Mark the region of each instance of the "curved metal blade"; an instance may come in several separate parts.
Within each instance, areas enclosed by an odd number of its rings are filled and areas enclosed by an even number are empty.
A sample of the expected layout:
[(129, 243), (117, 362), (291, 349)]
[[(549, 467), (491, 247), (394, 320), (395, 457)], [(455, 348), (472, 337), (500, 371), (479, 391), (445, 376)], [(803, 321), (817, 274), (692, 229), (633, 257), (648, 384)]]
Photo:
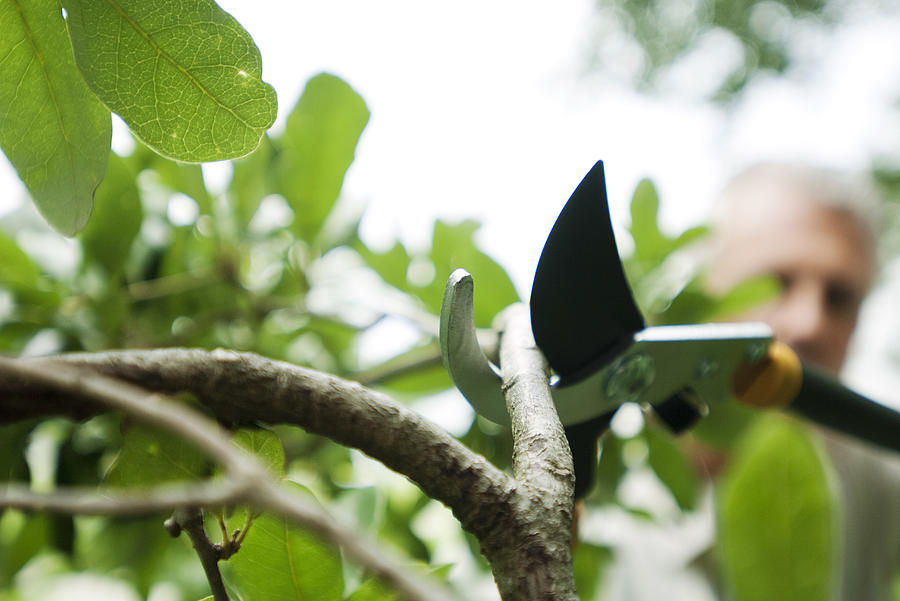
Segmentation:
[(623, 271), (610, 221), (602, 162), (597, 162), (573, 193), (557, 219), (544, 246), (535, 275), (530, 302), (532, 325), (535, 340), (551, 366), (565, 383), (579, 380), (588, 376), (631, 341), (632, 334), (644, 328), (644, 320), (635, 303)]
[(441, 310), (440, 329), (440, 342), (443, 361), (455, 384), (477, 413), (496, 423), (508, 426), (510, 421), (501, 387), (501, 379), (497, 371), (484, 354), (477, 338), (474, 317), (474, 283), (471, 275), (463, 269), (457, 269), (450, 276), (445, 289)]

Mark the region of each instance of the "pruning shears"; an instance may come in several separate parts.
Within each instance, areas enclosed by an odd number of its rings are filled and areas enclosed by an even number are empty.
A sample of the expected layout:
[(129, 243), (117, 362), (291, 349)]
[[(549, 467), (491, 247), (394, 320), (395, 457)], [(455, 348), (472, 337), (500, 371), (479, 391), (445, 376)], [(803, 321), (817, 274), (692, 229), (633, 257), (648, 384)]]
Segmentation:
[[(761, 407), (788, 407), (814, 421), (872, 443), (900, 452), (900, 413), (860, 395), (800, 361), (788, 347), (775, 341), (772, 330), (764, 323), (716, 323), (648, 327), (635, 302), (623, 270), (610, 220), (602, 161), (597, 163), (579, 184), (558, 217), (545, 244), (536, 270), (530, 301), (531, 323), (535, 341), (552, 369), (551, 390), (556, 409), (566, 432), (575, 462), (576, 498), (587, 493), (592, 483), (598, 441), (616, 410), (625, 403), (638, 402), (650, 408), (675, 434), (689, 428), (715, 405), (735, 400)], [(473, 317), (474, 283), (468, 273), (460, 268), (450, 276), (443, 299), (440, 335), (443, 360), (454, 382), (478, 414), (499, 424), (509, 424), (498, 368), (486, 357), (478, 340)]]

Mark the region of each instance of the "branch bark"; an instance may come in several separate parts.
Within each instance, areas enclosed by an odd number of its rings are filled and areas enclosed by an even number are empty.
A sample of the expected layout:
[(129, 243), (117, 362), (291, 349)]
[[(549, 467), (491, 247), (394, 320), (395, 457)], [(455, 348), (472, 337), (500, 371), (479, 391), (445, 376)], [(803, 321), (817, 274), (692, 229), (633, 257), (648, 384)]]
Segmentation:
[[(252, 354), (221, 350), (166, 349), (65, 355), (50, 358), (22, 360), (37, 368), (52, 371), (61, 365), (83, 368), (145, 388), (169, 393), (191, 392), (203, 402), (219, 420), (236, 424), (259, 423), (296, 425), (362, 451), (414, 481), (425, 493), (449, 506), (465, 528), (480, 538), (495, 529), (496, 516), (508, 510), (509, 496), (515, 485), (512, 479), (436, 425), (380, 393), (331, 375)], [(56, 413), (81, 418), (106, 410), (95, 402), (32, 382), (0, 373), (0, 422)]]
[[(231, 442), (215, 422), (183, 405), (144, 391), (130, 384), (68, 365), (53, 364), (53, 370), (40, 361), (0, 359), (0, 383), (15, 383), (37, 388), (47, 395), (55, 392), (70, 401), (89, 402), (93, 408), (104, 405), (122, 410), (143, 421), (166, 428), (184, 437), (223, 466), (227, 477), (234, 485), (230, 499), (221, 495), (228, 487), (221, 487), (211, 499), (190, 498), (192, 502), (166, 507), (189, 509), (197, 505), (244, 504), (281, 515), (296, 521), (328, 541), (338, 545), (352, 558), (378, 575), (387, 584), (409, 599), (419, 601), (452, 601), (445, 591), (423, 581), (416, 575), (401, 567), (401, 562), (357, 533), (341, 526), (324, 511), (270, 477), (268, 470), (254, 457)], [(27, 492), (16, 486), (6, 486), (0, 492), (0, 506), (42, 507), (70, 513), (96, 513), (95, 509), (105, 507), (99, 501), (107, 494), (92, 493), (80, 499), (77, 491), (64, 490), (44, 494)], [(132, 494), (132, 510), (147, 506)], [(118, 498), (119, 503), (127, 503), (129, 494)], [(196, 485), (187, 489), (195, 493), (199, 489)]]
[(213, 594), (213, 601), (231, 601), (226, 589), (221, 573), (218, 568), (219, 552), (214, 543), (209, 539), (204, 526), (202, 510), (196, 507), (185, 507), (176, 509), (166, 526), (172, 534), (176, 529), (187, 534), (200, 560)]
[(501, 332), (500, 355), (503, 388), (512, 425), (514, 445), (513, 470), (517, 481), (515, 523), (507, 534), (491, 542), (497, 545), (485, 549), (504, 599), (577, 601), (571, 558), (571, 527), (573, 515), (574, 472), (571, 452), (552, 399), (548, 383), (549, 368), (532, 337), (528, 309), (523, 305), (513, 305), (498, 317)]

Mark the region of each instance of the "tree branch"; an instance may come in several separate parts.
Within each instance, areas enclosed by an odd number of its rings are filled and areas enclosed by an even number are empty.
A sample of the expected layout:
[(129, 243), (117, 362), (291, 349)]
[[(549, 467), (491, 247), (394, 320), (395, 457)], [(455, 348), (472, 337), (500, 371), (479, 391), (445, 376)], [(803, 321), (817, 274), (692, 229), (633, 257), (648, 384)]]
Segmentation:
[(526, 305), (514, 305), (503, 312), (498, 319), (501, 325), (500, 356), (503, 387), (513, 431), (513, 469), (519, 484), (518, 531), (503, 548), (493, 551), (492, 566), (503, 598), (535, 600), (577, 600), (571, 562), (571, 528), (573, 512), (574, 474), (571, 452), (552, 399), (548, 382), (549, 368), (532, 337), (529, 314)]
[[(184, 437), (222, 465), (235, 487), (231, 498), (223, 498), (221, 491), (213, 499), (196, 499), (197, 486), (190, 490), (197, 504), (245, 504), (293, 519), (326, 540), (341, 546), (348, 555), (373, 572), (407, 598), (419, 601), (435, 599), (449, 601), (450, 597), (444, 591), (424, 582), (417, 576), (399, 567), (400, 562), (359, 535), (340, 526), (324, 511), (270, 477), (268, 471), (255, 457), (239, 448), (224, 436), (218, 424), (187, 407), (123, 382), (79, 368), (77, 363), (68, 365), (44, 360), (15, 360), (0, 358), (0, 383), (21, 393), (23, 388), (41, 392), (43, 399), (59, 398), (70, 402), (87, 401), (94, 410), (103, 405), (122, 410), (142, 420), (168, 429)], [(93, 494), (88, 498), (78, 498), (78, 491), (64, 490), (46, 494), (33, 493), (25, 494), (20, 487), (12, 485), (0, 491), (0, 506), (7, 504), (27, 508), (27, 501), (33, 501), (32, 507), (53, 507), (71, 513), (79, 513), (81, 509), (96, 509), (102, 496)], [(11, 396), (5, 394), (0, 397), (0, 403), (6, 402)], [(172, 505), (169, 509), (194, 505)], [(139, 502), (134, 500), (131, 509), (135, 508)]]
[[(246, 423), (292, 424), (362, 451), (414, 481), (425, 493), (449, 506), (465, 528), (480, 538), (499, 526), (495, 517), (505, 511), (515, 481), (433, 423), (382, 394), (331, 375), (252, 354), (220, 350), (167, 349), (66, 355), (26, 361), (40, 370), (52, 371), (61, 365), (85, 368), (147, 388), (167, 392), (192, 392), (221, 420), (237, 424)], [(101, 407), (63, 389), (44, 390), (34, 382), (0, 375), (0, 421), (52, 414), (83, 417), (102, 411)]]
[(32, 490), (28, 485), (5, 482), (0, 490), (0, 507), (48, 511), (76, 515), (130, 516), (169, 511), (176, 507), (199, 506), (212, 506), (232, 504), (241, 500), (246, 484), (229, 480), (217, 480), (216, 482), (160, 484), (151, 489), (132, 491), (107, 488), (100, 491), (96, 488), (78, 487), (67, 487), (47, 493), (39, 493)]
[(188, 536), (200, 560), (213, 594), (214, 601), (231, 601), (226, 589), (218, 565), (221, 556), (220, 551), (213, 542), (209, 539), (204, 526), (202, 510), (196, 507), (177, 508), (166, 525), (171, 534), (177, 531), (184, 531)]

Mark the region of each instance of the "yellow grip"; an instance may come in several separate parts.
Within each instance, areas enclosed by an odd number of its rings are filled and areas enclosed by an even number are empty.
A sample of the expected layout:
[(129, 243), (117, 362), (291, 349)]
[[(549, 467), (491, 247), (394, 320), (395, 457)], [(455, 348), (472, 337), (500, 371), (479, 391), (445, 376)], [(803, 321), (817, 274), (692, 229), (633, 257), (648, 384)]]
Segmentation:
[(775, 342), (769, 347), (767, 357), (757, 363), (744, 362), (735, 373), (733, 381), (734, 391), (738, 401), (744, 404), (761, 408), (781, 408), (790, 405), (799, 392), (802, 384), (802, 365), (796, 354), (786, 344)]

